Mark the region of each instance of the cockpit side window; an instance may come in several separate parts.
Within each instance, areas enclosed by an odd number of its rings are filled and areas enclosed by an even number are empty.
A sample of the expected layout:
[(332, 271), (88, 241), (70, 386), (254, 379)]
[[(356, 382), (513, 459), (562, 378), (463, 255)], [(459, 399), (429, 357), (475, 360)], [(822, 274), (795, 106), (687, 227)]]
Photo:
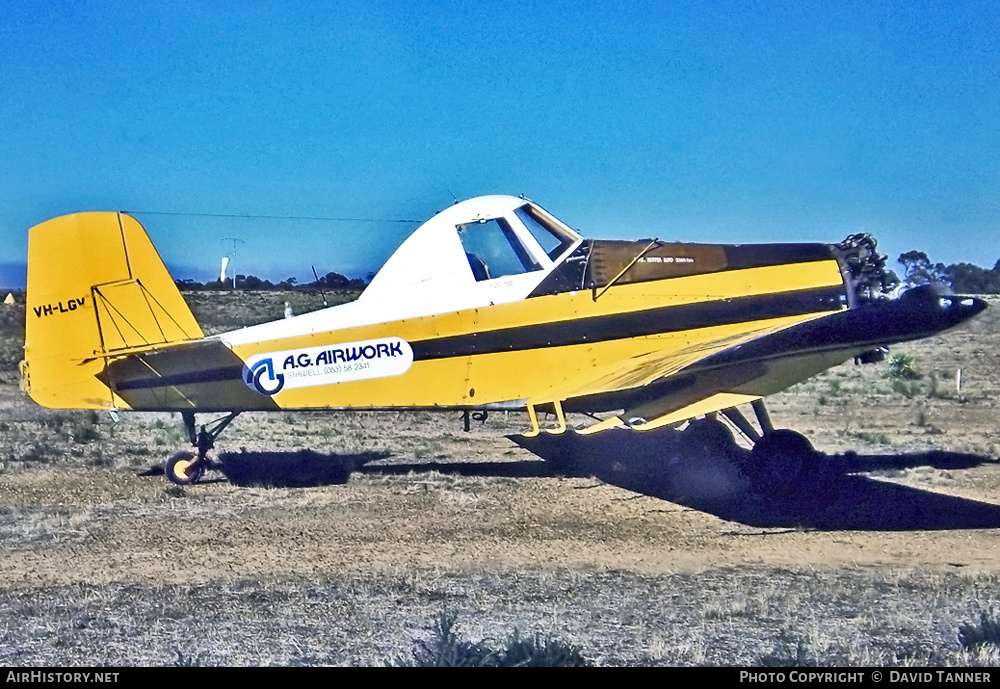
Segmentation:
[(457, 231), (476, 281), (480, 281), (524, 273), (541, 269), (540, 265), (534, 260), (522, 244), (508, 223), (501, 217), (457, 226)]
[(526, 205), (515, 210), (516, 215), (550, 258), (554, 260), (573, 244), (575, 239), (557, 230), (530, 206)]

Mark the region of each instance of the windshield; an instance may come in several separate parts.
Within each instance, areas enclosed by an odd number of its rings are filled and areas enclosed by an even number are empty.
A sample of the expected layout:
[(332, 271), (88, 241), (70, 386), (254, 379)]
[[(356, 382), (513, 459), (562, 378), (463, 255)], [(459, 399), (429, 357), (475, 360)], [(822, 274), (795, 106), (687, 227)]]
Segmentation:
[(543, 215), (530, 205), (525, 205), (515, 210), (516, 215), (550, 258), (554, 260), (559, 256), (575, 242), (576, 238), (569, 235), (549, 222)]
[(500, 217), (457, 226), (458, 233), (476, 281), (486, 280), (538, 270), (542, 267), (531, 257), (507, 222)]

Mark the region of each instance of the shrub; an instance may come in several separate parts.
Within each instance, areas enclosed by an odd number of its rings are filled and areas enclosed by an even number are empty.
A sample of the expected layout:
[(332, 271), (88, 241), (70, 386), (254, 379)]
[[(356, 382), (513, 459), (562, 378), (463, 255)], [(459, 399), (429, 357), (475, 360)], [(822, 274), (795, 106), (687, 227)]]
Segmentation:
[(533, 636), (523, 638), (516, 629), (498, 648), (491, 648), (484, 640), (474, 643), (460, 639), (454, 631), (455, 617), (442, 613), (435, 622), (430, 641), (415, 641), (412, 662), (402, 658), (396, 661), (395, 665), (426, 667), (582, 667), (591, 665), (579, 649), (556, 638), (544, 637), (537, 633)]
[(493, 654), (482, 642), (475, 644), (459, 639), (453, 630), (455, 618), (443, 612), (438, 617), (432, 629), (432, 639), (415, 641), (412, 653), (413, 657), (412, 664), (400, 659), (396, 665), (411, 665), (419, 667), (484, 667), (495, 666)]
[(34, 443), (25, 451), (21, 457), (22, 461), (27, 462), (34, 462), (43, 464), (47, 464), (57, 460), (63, 455), (55, 445), (42, 440)]
[(556, 638), (547, 637), (543, 638), (537, 633), (532, 637), (521, 637), (516, 629), (507, 640), (501, 652), (499, 665), (506, 667), (584, 667), (592, 665), (583, 655), (579, 648), (564, 642)]
[(759, 667), (809, 667), (817, 665), (809, 656), (808, 649), (802, 641), (797, 641), (795, 645), (794, 649), (784, 649), (776, 648), (771, 652), (760, 656), (758, 660)]
[(970, 624), (962, 625), (958, 631), (959, 642), (966, 650), (973, 651), (990, 643), (1000, 649), (1000, 622), (991, 610), (990, 615), (980, 613), (980, 624)]
[(100, 439), (101, 435), (97, 427), (94, 425), (86, 423), (79, 423), (72, 428), (71, 435), (74, 442), (79, 443), (84, 443)]
[(890, 379), (897, 380), (913, 380), (921, 378), (915, 367), (915, 359), (912, 354), (905, 352), (897, 352), (891, 356), (888, 368), (887, 374)]
[(909, 383), (899, 377), (892, 380), (891, 389), (895, 392), (911, 400), (918, 392), (918, 387), (916, 383)]

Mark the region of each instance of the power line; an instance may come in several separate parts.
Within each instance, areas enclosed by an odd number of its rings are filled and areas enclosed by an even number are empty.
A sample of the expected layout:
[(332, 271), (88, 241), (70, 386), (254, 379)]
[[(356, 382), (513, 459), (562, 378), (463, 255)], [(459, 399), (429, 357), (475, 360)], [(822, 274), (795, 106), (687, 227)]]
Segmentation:
[(288, 220), (328, 221), (333, 222), (357, 222), (380, 223), (404, 223), (411, 224), (424, 222), (423, 220), (399, 219), (356, 218), (323, 216), (292, 216), (244, 214), (235, 214), (196, 212), (178, 212), (143, 210), (125, 210), (121, 212), (132, 214), (141, 214), (198, 217), (253, 219)]

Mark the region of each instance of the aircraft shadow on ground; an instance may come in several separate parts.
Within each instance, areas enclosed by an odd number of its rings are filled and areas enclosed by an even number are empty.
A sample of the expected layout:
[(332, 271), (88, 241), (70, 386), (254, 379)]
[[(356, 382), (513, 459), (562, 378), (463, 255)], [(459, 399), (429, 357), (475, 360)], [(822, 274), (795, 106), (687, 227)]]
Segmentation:
[(970, 454), (935, 452), (894, 455), (819, 455), (815, 471), (791, 488), (776, 489), (750, 481), (738, 466), (750, 460), (750, 453), (738, 447), (726, 456), (692, 450), (677, 431), (668, 429), (643, 433), (614, 429), (590, 436), (568, 433), (558, 436), (543, 434), (533, 439), (510, 435), (511, 440), (572, 475), (591, 475), (603, 481), (648, 496), (666, 500), (750, 526), (876, 531), (903, 530), (973, 529), (1000, 527), (1000, 506), (881, 481), (855, 473), (880, 469), (899, 470), (919, 466), (950, 470), (971, 468), (995, 460)]
[(241, 452), (221, 453), (212, 467), (221, 471), (232, 484), (242, 486), (295, 487), (311, 487), (346, 483), (351, 473), (368, 463), (389, 457), (389, 452), (366, 452), (354, 454), (324, 454), (308, 450), (301, 450), (293, 452)]
[(515, 478), (531, 478), (550, 477), (566, 474), (546, 462), (532, 461), (486, 462), (466, 462), (445, 460), (414, 463), (399, 463), (372, 465), (357, 468), (359, 473), (378, 475), (404, 475), (412, 473), (436, 472), (449, 475)]
[[(402, 475), (434, 471), (454, 475), (529, 478), (556, 475), (552, 466), (545, 462), (536, 461), (496, 462), (440, 462), (380, 464), (369, 466), (373, 462), (390, 458), (393, 454), (388, 451), (374, 451), (352, 454), (322, 453), (304, 449), (296, 451), (251, 452), (247, 451), (220, 453), (218, 459), (209, 459), (209, 468), (222, 474), (222, 479), (210, 472), (198, 482), (204, 484), (227, 482), (240, 486), (288, 487), (298, 488), (345, 484), (352, 473), (380, 475)], [(164, 476), (164, 470), (161, 465), (154, 465), (139, 473), (140, 476)]]
[[(966, 469), (995, 461), (976, 455), (936, 451), (895, 455), (820, 455), (817, 461), (823, 470), (798, 482), (794, 487), (775, 490), (751, 482), (738, 467), (749, 459), (749, 451), (738, 449), (727, 456), (692, 450), (679, 432), (667, 429), (642, 433), (614, 429), (590, 436), (571, 433), (533, 437), (509, 436), (511, 440), (546, 461), (479, 462), (436, 461), (416, 463), (372, 464), (392, 456), (388, 451), (347, 454), (324, 454), (313, 451), (223, 453), (212, 463), (234, 486), (307, 487), (345, 484), (352, 472), (376, 475), (403, 475), (413, 472), (435, 471), (449, 475), (530, 478), (561, 476), (592, 477), (636, 493), (686, 506), (727, 520), (762, 528), (810, 528), (820, 530), (865, 530), (872, 531), (1000, 528), (1000, 506), (882, 481), (856, 474), (863, 471), (894, 470), (925, 466), (946, 470)], [(145, 472), (162, 474), (162, 467)]]

